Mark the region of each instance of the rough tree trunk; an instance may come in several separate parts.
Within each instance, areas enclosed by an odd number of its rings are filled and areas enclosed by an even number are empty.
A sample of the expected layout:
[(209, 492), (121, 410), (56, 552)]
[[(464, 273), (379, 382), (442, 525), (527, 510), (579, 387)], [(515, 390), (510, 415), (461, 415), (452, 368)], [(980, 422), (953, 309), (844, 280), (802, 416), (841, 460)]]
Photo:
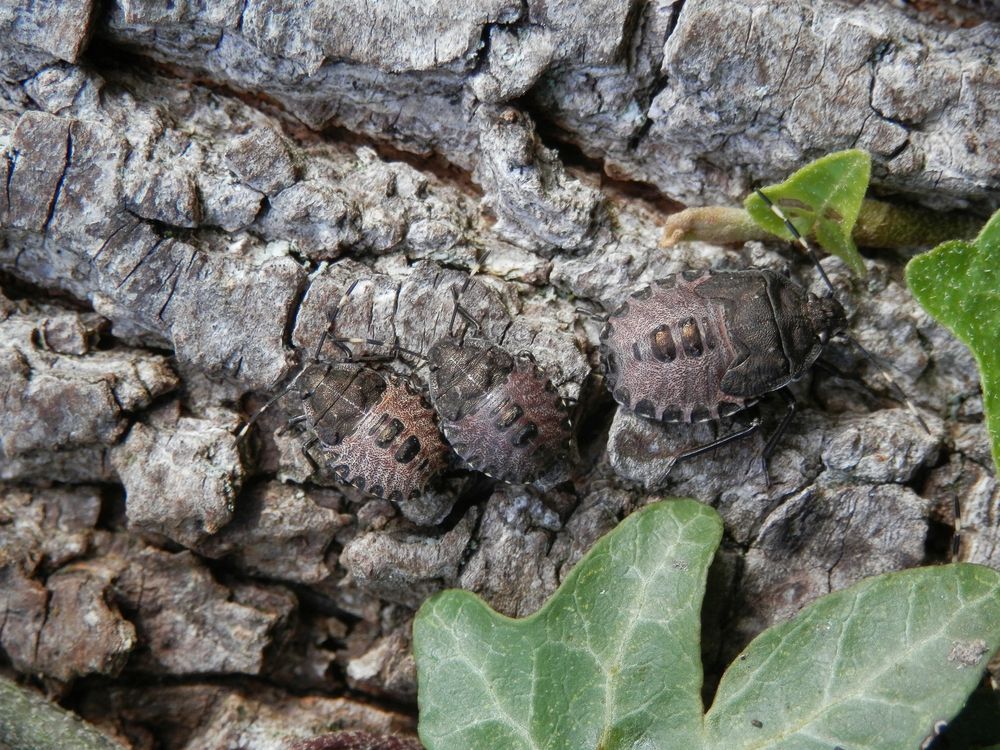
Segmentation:
[[(778, 245), (657, 247), (664, 206), (737, 201), (752, 185), (776, 180), (818, 155), (853, 146), (873, 152), (875, 191), (931, 206), (987, 212), (1000, 202), (1000, 30), (987, 3), (916, 16), (889, 4), (624, 0), (304, 3), (264, 0), (162, 3), (149, 0), (0, 2), (0, 604), (0, 672), (27, 677), (131, 748), (274, 748), (339, 727), (412, 733), (415, 674), (408, 641), (413, 610), (441, 587), (465, 586), (513, 616), (533, 612), (595, 539), (633, 509), (664, 496), (690, 496), (718, 507), (728, 527), (705, 617), (707, 671), (714, 674), (756, 633), (820, 595), (871, 574), (946, 559), (954, 502), (963, 506), (961, 558), (1000, 567), (997, 482), (990, 460), (974, 361), (964, 348), (924, 313), (904, 289), (900, 256), (870, 257), (868, 278), (855, 280), (835, 258), (823, 262), (847, 305), (856, 338), (888, 364), (932, 428), (927, 436), (853, 350), (831, 345), (824, 367), (793, 386), (801, 410), (770, 462), (770, 487), (755, 462), (763, 439), (749, 439), (675, 466), (670, 457), (747, 422), (665, 429), (614, 407), (594, 369), (599, 325), (575, 310), (611, 311), (642, 284), (686, 268), (786, 267), (806, 285), (817, 275), (792, 249)], [(424, 498), (395, 505), (339, 484), (302, 458), (302, 434), (278, 429), (295, 410), (284, 398), (238, 443), (236, 430), (316, 344), (344, 290), (361, 278), (338, 319), (338, 331), (425, 353), (451, 322), (452, 294), (478, 268), (462, 299), (481, 321), (483, 335), (514, 351), (531, 351), (567, 398), (579, 400), (580, 459), (569, 482), (550, 490), (493, 483), (456, 467)], [(427, 374), (419, 357), (404, 354), (385, 364), (420, 381)], [(782, 407), (765, 399), (760, 412), (772, 428)]]

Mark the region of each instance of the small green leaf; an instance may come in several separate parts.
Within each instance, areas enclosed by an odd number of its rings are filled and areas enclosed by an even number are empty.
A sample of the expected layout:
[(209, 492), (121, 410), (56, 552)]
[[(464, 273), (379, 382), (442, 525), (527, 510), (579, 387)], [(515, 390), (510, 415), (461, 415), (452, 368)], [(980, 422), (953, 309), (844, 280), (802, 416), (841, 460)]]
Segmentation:
[[(780, 184), (761, 189), (784, 213), (803, 237), (814, 237), (821, 247), (840, 258), (858, 275), (864, 275), (866, 270), (862, 259), (852, 238), (852, 232), (860, 210), (870, 177), (871, 159), (867, 151), (849, 150), (831, 154), (806, 165)], [(745, 207), (755, 221), (771, 233), (789, 240), (793, 238), (783, 223), (756, 194), (751, 194), (744, 202)]]
[(425, 602), (414, 623), (414, 647), (418, 668), (421, 740), (429, 750), (639, 750), (794, 750), (798, 748), (916, 748), (938, 722), (951, 720), (977, 683), (990, 656), (1000, 644), (1000, 573), (977, 565), (956, 565), (914, 570), (874, 578), (816, 601), (792, 621), (768, 630), (751, 643), (722, 679), (713, 708), (702, 714), (699, 610), (710, 558), (721, 537), (721, 524), (714, 510), (687, 499), (654, 504), (628, 518), (594, 547), (541, 610), (529, 618), (514, 620), (493, 612), (478, 598), (466, 592), (446, 591)]
[(0, 677), (0, 748), (7, 750), (64, 750), (69, 747), (75, 750), (125, 750), (124, 746), (104, 734), (96, 728), (60, 706), (47, 700), (43, 696), (4, 677)]
[(912, 259), (907, 266), (906, 275), (908, 286), (921, 305), (968, 346), (978, 361), (983, 390), (984, 411), (991, 439), (994, 462), (1000, 467), (1000, 211), (994, 214), (973, 242), (957, 240), (945, 243)]

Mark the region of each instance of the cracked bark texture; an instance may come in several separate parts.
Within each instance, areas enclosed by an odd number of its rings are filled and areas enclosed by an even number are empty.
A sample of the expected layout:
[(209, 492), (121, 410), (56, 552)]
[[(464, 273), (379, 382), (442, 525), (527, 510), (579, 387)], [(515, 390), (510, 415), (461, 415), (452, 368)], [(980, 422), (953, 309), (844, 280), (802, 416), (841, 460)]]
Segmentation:
[[(682, 269), (768, 267), (812, 284), (816, 272), (790, 248), (753, 242), (741, 247), (682, 242), (667, 254), (657, 248), (664, 204), (737, 200), (752, 184), (779, 179), (816, 155), (855, 145), (873, 152), (875, 190), (929, 205), (989, 211), (1000, 199), (998, 28), (985, 6), (954, 24), (880, 4), (612, 0), (569, 3), (496, 0), (431, 5), (224, 0), (211, 3), (0, 2), (0, 348), (0, 660), (131, 748), (337, 747), (330, 725), (375, 734), (412, 733), (415, 672), (408, 641), (413, 611), (427, 595), (447, 586), (468, 587), (511, 616), (534, 612), (597, 538), (628, 513), (661, 497), (688, 495), (719, 508), (728, 529), (705, 608), (707, 671), (715, 675), (751, 636), (822, 594), (872, 574), (947, 559), (955, 504), (962, 505), (961, 558), (1000, 567), (997, 489), (972, 355), (918, 307), (902, 285), (902, 257), (869, 257), (866, 279), (853, 279), (837, 259), (824, 259), (860, 342), (888, 364), (931, 428), (925, 434), (856, 351), (832, 344), (814, 371), (793, 386), (801, 410), (761, 476), (756, 437), (676, 465), (674, 455), (748, 423), (745, 412), (720, 425), (660, 427), (616, 408), (593, 372), (600, 324), (576, 310), (611, 311), (640, 286)], [(284, 424), (302, 410), (286, 392), (239, 441), (239, 427), (314, 354), (337, 306), (337, 335), (365, 341), (351, 348), (418, 384), (426, 377), (423, 354), (452, 329), (455, 294), (485, 339), (534, 355), (564, 397), (577, 401), (581, 458), (568, 482), (551, 490), (495, 484), (453, 462), (430, 493), (397, 506), (346, 486), (302, 456), (302, 433)], [(759, 412), (772, 429), (782, 407), (766, 398)]]

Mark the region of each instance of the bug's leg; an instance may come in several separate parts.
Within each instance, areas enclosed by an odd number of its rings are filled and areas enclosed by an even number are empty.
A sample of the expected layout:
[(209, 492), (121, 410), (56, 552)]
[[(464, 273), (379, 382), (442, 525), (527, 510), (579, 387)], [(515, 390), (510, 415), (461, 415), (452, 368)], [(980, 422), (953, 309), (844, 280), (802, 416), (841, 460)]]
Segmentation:
[(764, 478), (766, 487), (770, 487), (771, 483), (767, 465), (770, 457), (774, 451), (778, 442), (790, 423), (796, 412), (797, 403), (787, 386), (778, 390), (786, 402), (786, 412), (778, 426), (768, 439), (764, 449), (759, 457), (760, 471)]
[(304, 422), (308, 419), (307, 415), (303, 414), (298, 416), (287, 419), (285, 423), (275, 432), (275, 436), (280, 436), (285, 434), (292, 428)]
[(295, 426), (303, 423), (308, 419), (307, 415), (303, 414), (288, 419), (275, 433), (276, 436), (283, 435)]
[(709, 452), (729, 443), (744, 438), (761, 428), (761, 419), (755, 418), (748, 426), (739, 430), (734, 433), (721, 437), (707, 444), (684, 452), (675, 457), (675, 461), (679, 461), (694, 457)]
[[(453, 309), (451, 319), (449, 325), (449, 333), (453, 335), (455, 321), (459, 316), (463, 319), (468, 327), (473, 327), (473, 336), (479, 336), (481, 333), (481, 326), (478, 320), (465, 308), (460, 303), (460, 296), (465, 290), (471, 280), (471, 276), (460, 290), (452, 285), (451, 290), (453, 298)], [(461, 338), (464, 338), (464, 330)]]
[(352, 356), (352, 352), (342, 340), (338, 339), (334, 336), (337, 319), (348, 300), (354, 290), (362, 280), (359, 278), (354, 280), (342, 296), (335, 307), (328, 313), (328, 326), (321, 336), (312, 361), (319, 361), (323, 346), (327, 338), (331, 338), (337, 348), (344, 352), (349, 361)]
[(449, 335), (463, 340), (466, 331), (462, 331), (460, 336), (454, 332), (456, 319), (461, 316), (468, 326), (474, 327), (474, 335), (479, 336), (481, 332), (481, 325), (468, 310), (461, 305), (460, 298), (467, 292), (473, 281), (473, 277), (480, 272), (491, 251), (486, 249), (481, 254), (477, 251), (473, 264), (460, 288), (456, 283), (449, 288), (453, 298), (453, 309), (448, 329)]
[[(423, 362), (427, 362), (427, 357), (423, 354), (415, 350), (404, 347), (400, 344), (398, 336), (396, 336), (393, 342), (389, 347), (389, 351), (387, 355), (380, 358), (381, 362), (397, 358), (401, 353), (410, 356)], [(384, 342), (380, 342), (373, 339), (368, 339), (368, 342), (378, 346), (385, 346)]]
[(785, 431), (796, 413), (797, 407), (797, 403), (793, 395), (787, 387), (778, 388), (778, 393), (785, 399), (786, 405), (786, 412), (778, 426), (769, 438), (761, 455), (765, 462), (769, 459), (782, 435)]
[(337, 337), (330, 339), (333, 344), (345, 354), (347, 362), (353, 363), (375, 361), (387, 361), (393, 359), (396, 351), (399, 347), (394, 346), (392, 350), (387, 354), (366, 354), (358, 357), (350, 347), (350, 345), (363, 345), (380, 347), (385, 346), (385, 342), (377, 339), (369, 338)]
[(320, 471), (320, 466), (310, 454), (309, 449), (314, 445), (319, 442), (319, 437), (313, 437), (301, 446), (301, 450), (303, 455), (306, 459), (314, 473)]
[(578, 307), (574, 309), (574, 311), (584, 316), (601, 323), (607, 323), (609, 316), (605, 314), (600, 314), (588, 309)]
[(770, 489), (771, 482), (767, 464), (767, 460), (760, 456), (758, 460), (761, 475), (763, 475), (765, 487)]
[(253, 414), (241, 428), (237, 434), (236, 439), (239, 444), (246, 436), (250, 428), (259, 418), (264, 413), (276, 402), (295, 387), (299, 379), (305, 371), (305, 367), (301, 366), (297, 374), (284, 386)]

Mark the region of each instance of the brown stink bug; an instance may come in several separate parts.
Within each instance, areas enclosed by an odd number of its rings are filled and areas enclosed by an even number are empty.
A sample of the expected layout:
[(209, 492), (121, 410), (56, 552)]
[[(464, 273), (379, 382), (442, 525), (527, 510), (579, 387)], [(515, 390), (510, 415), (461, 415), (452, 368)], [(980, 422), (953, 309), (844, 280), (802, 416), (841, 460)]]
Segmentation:
[[(731, 415), (757, 402), (766, 393), (780, 389), (790, 407), (778, 435), (794, 411), (794, 400), (785, 387), (811, 367), (829, 338), (847, 327), (843, 307), (832, 297), (815, 297), (779, 274), (765, 270), (751, 269), (726, 272), (689, 272), (660, 280), (632, 294), (630, 299), (609, 316), (601, 333), (600, 353), (607, 383), (615, 400), (644, 417), (665, 422), (698, 422)], [(769, 440), (764, 458), (774, 447)]]
[[(717, 272), (689, 271), (660, 280), (632, 294), (629, 300), (607, 318), (600, 338), (600, 354), (608, 387), (616, 401), (644, 417), (665, 422), (694, 422), (719, 419), (747, 408), (774, 390), (786, 399), (787, 412), (766, 443), (761, 457), (766, 461), (794, 415), (797, 403), (787, 385), (804, 375), (833, 336), (841, 334), (877, 366), (870, 354), (847, 334), (846, 315), (812, 248), (768, 196), (756, 191), (810, 255), (830, 292), (822, 298), (808, 292), (781, 275), (764, 269)], [(677, 460), (692, 457), (757, 430), (761, 423), (755, 419), (744, 429), (678, 455)], [(903, 400), (923, 426), (928, 429), (904, 394)], [(886, 379), (898, 390), (889, 376), (879, 367)]]
[[(430, 481), (447, 465), (450, 452), (439, 431), (435, 414), (422, 395), (405, 380), (389, 372), (384, 372), (354, 359), (350, 344), (381, 344), (376, 341), (340, 337), (335, 334), (337, 317), (359, 280), (352, 284), (329, 315), (329, 326), (320, 338), (313, 360), (302, 369), (281, 392), (270, 400), (241, 430), (240, 438), (262, 412), (281, 396), (291, 390), (298, 394), (304, 412), (290, 420), (290, 424), (302, 424), (311, 437), (302, 447), (303, 454), (315, 470), (319, 468), (310, 450), (316, 445), (322, 453), (323, 463), (329, 466), (337, 480), (351, 484), (370, 494), (399, 503), (419, 496)], [(320, 361), (320, 355), (327, 340), (342, 352), (346, 361), (333, 363)]]
[(398, 503), (420, 495), (429, 481), (447, 465), (448, 449), (440, 435), (434, 413), (420, 394), (401, 378), (357, 363), (327, 364), (315, 363), (308, 366), (296, 381), (304, 411), (304, 421), (313, 437), (302, 447), (309, 458), (308, 448), (318, 445), (337, 479), (378, 497)]
[(441, 419), (443, 431), (454, 450), (473, 469), (510, 483), (540, 482), (549, 485), (565, 478), (567, 466), (572, 462), (575, 450), (568, 408), (554, 386), (529, 353), (511, 354), (498, 345), (478, 338), (479, 325), (459, 304), (457, 290), (453, 287), (455, 303), (450, 330), (459, 314), (474, 330), (474, 337), (450, 335), (436, 342), (428, 352), (430, 398)]

